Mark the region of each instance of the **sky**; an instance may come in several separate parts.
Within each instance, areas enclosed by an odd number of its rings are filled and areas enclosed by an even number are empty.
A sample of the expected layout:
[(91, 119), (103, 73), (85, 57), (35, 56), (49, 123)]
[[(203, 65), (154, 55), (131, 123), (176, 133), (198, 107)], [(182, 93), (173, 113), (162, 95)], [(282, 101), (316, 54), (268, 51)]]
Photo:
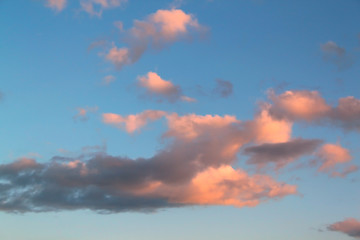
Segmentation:
[(0, 0), (0, 240), (77, 240), (206, 239), (337, 240), (360, 239), (360, 63), (360, 0), (339, 1), (333, 0), (306, 1), (262, 0), (161, 0), (151, 1), (129, 0)]

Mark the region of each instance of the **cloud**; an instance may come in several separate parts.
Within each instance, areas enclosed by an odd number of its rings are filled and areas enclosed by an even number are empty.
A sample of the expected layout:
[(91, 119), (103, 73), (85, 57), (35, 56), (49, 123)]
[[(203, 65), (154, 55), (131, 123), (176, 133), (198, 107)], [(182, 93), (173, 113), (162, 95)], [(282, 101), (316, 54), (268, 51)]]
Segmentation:
[(343, 221), (337, 222), (328, 226), (328, 230), (330, 231), (334, 231), (341, 232), (351, 237), (358, 238), (360, 238), (360, 221), (357, 220), (353, 218), (348, 218)]
[(63, 10), (66, 6), (67, 2), (67, 0), (46, 0), (46, 6), (53, 9), (54, 10), (59, 12)]
[(74, 120), (78, 120), (78, 119), (82, 121), (87, 121), (88, 119), (88, 113), (93, 113), (97, 111), (98, 109), (98, 107), (96, 106), (94, 107), (89, 107), (81, 108), (77, 108), (78, 113), (74, 116), (73, 117)]
[(257, 174), (250, 175), (242, 169), (231, 167), (237, 159), (236, 155), (243, 144), (249, 141), (244, 133), (240, 122), (230, 116), (213, 116), (209, 115), (201, 116), (193, 115), (177, 116), (173, 114), (168, 116), (169, 132), (163, 136), (169, 139), (166, 146), (150, 158), (144, 158), (132, 159), (125, 157), (110, 156), (103, 152), (84, 154), (75, 158), (55, 156), (48, 162), (39, 163), (34, 160), (28, 161), (20, 160), (16, 162), (0, 165), (0, 210), (14, 212), (41, 211), (52, 211), (82, 209), (89, 209), (101, 212), (142, 211), (154, 211), (160, 208), (175, 207), (193, 205), (230, 205), (238, 207), (255, 206), (265, 201), (282, 198), (297, 193), (296, 186), (277, 181), (270, 176)]
[(136, 131), (138, 131), (142, 128), (150, 121), (154, 121), (166, 115), (166, 112), (157, 110), (147, 110), (143, 112), (138, 114), (132, 115), (122, 116), (117, 114), (111, 113), (105, 113), (101, 116), (103, 116), (103, 121), (104, 123), (112, 125), (118, 128), (126, 130), (128, 133), (132, 133)]
[(81, 0), (80, 3), (82, 10), (93, 16), (101, 17), (104, 10), (107, 9), (118, 7), (122, 5), (128, 1), (126, 0)]
[(253, 121), (246, 122), (246, 126), (254, 137), (254, 141), (258, 143), (276, 143), (285, 142), (289, 141), (291, 137), (292, 127), (293, 123), (286, 119), (279, 119), (272, 117), (269, 113), (270, 104), (262, 104), (259, 111), (256, 115)]
[(0, 90), (0, 102), (3, 101), (4, 97), (4, 95)]
[(164, 99), (170, 102), (174, 102), (180, 100), (186, 101), (189, 102), (193, 102), (196, 100), (194, 99), (186, 96), (182, 96), (182, 91), (180, 87), (175, 85), (170, 81), (165, 80), (160, 77), (157, 73), (153, 72), (149, 72), (144, 76), (142, 76), (138, 77), (138, 86), (145, 89), (146, 90), (145, 94), (150, 97), (154, 97), (156, 98), (160, 101)]
[(130, 46), (121, 48), (113, 47), (106, 56), (106, 59), (112, 62), (119, 70), (126, 65), (132, 64), (139, 60), (144, 53), (149, 49), (159, 50), (170, 45), (175, 42), (186, 39), (191, 39), (194, 34), (204, 32), (205, 28), (199, 24), (196, 18), (192, 15), (186, 13), (179, 9), (171, 9), (169, 10), (159, 10), (148, 16), (143, 20), (135, 20), (132, 28), (124, 32), (124, 41)]
[(326, 103), (326, 102), (317, 91), (299, 90), (294, 90), (290, 91), (287, 91), (277, 96), (273, 91), (270, 91), (269, 97), (273, 103), (269, 106), (269, 112), (271, 116), (277, 119), (285, 119), (289, 121), (303, 121), (329, 124), (340, 127), (346, 130), (360, 130), (360, 100), (352, 96), (349, 96), (344, 98), (340, 98), (337, 106), (332, 106)]
[(323, 60), (334, 64), (337, 66), (338, 70), (343, 70), (348, 68), (352, 66), (354, 62), (354, 61), (353, 57), (346, 52), (345, 48), (339, 47), (336, 43), (332, 41), (329, 41), (325, 43), (320, 45), (323, 55)]
[(108, 85), (116, 80), (116, 78), (112, 75), (109, 75), (105, 76), (102, 80), (102, 84), (107, 85)]
[(358, 167), (354, 165), (349, 165), (351, 166), (345, 167), (340, 173), (337, 169), (338, 165), (342, 165), (351, 161), (352, 160), (352, 156), (351, 156), (349, 151), (338, 144), (324, 144), (319, 150), (317, 153), (318, 159), (319, 157), (318, 161), (320, 165), (318, 169), (319, 172), (324, 172), (328, 173), (333, 177), (345, 177), (349, 174), (354, 172), (358, 170)]
[(229, 97), (233, 92), (233, 84), (229, 81), (224, 80), (220, 79), (215, 79), (216, 83), (216, 87), (213, 89), (213, 93), (217, 96), (224, 98)]
[(249, 160), (246, 162), (249, 164), (255, 164), (259, 168), (267, 167), (270, 163), (275, 165), (275, 169), (279, 169), (284, 167), (290, 163), (303, 156), (311, 154), (317, 149), (322, 142), (322, 140), (314, 139), (309, 140), (298, 138), (287, 142), (277, 143), (265, 143), (260, 145), (248, 147), (244, 149), (244, 153), (250, 156)]
[(311, 121), (319, 119), (325, 116), (329, 112), (331, 108), (320, 95), (317, 91), (300, 90), (294, 91), (287, 91), (277, 96), (271, 89), (269, 92), (269, 97), (273, 103), (269, 110), (272, 115), (278, 118), (286, 118), (292, 120), (300, 120)]

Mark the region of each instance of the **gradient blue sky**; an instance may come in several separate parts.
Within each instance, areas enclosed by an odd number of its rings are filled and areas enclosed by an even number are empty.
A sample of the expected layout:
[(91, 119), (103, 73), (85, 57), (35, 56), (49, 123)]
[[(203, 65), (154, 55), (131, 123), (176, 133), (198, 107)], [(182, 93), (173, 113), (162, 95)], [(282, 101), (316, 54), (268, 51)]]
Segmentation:
[[(149, 109), (161, 110), (168, 113), (206, 115), (231, 115), (242, 121), (251, 121), (260, 109), (262, 100), (272, 104), (268, 96), (271, 88), (279, 99), (287, 91), (298, 93), (316, 91), (330, 106), (337, 107), (339, 99), (351, 96), (358, 101), (351, 110), (354, 116), (333, 118), (331, 114), (324, 119), (305, 119), (290, 117), (293, 123), (291, 139), (321, 139), (323, 143), (340, 146), (351, 154), (351, 166), (359, 166), (360, 100), (360, 2), (356, 0), (341, 1), (331, 0), (307, 1), (259, 0), (217, 0), (151, 1), (129, 0), (120, 6), (103, 9), (101, 16), (92, 15), (81, 9), (80, 0), (69, 0), (63, 9), (51, 9), (45, 0), (16, 1), (2, 0), (0, 6), (0, 161), (1, 168), (21, 159), (33, 159), (42, 164), (48, 164), (54, 156), (63, 156), (75, 159), (82, 154), (99, 151), (108, 155), (133, 158), (150, 158), (166, 147), (169, 141), (161, 136), (168, 130), (165, 117), (150, 123), (140, 130), (130, 134), (104, 122), (104, 113), (113, 113), (123, 116), (139, 113)], [(359, 170), (342, 177), (334, 177), (306, 164), (302, 168), (297, 165), (319, 158), (320, 147), (306, 156), (299, 156), (288, 166), (279, 170), (259, 169), (260, 173), (271, 176), (277, 181), (297, 186), (297, 192), (277, 199), (269, 199), (253, 207), (237, 207), (220, 204), (189, 204), (183, 207), (163, 207), (151, 213), (128, 211), (105, 214), (90, 210), (71, 210), (61, 207), (55, 210), (35, 213), (30, 210), (25, 212), (1, 210), (0, 215), (0, 239), (8, 240), (77, 239), (137, 240), (144, 239), (220, 239), (327, 240), (352, 239), (344, 231), (331, 229), (328, 225), (350, 218), (360, 219), (360, 205)], [(158, 49), (150, 47), (137, 62), (118, 68), (105, 58), (112, 46), (125, 47), (129, 45), (123, 37), (133, 26), (135, 19), (142, 20), (161, 9), (169, 11), (176, 8), (192, 16), (203, 27), (200, 33), (189, 33), (193, 39), (177, 39)], [(182, 94), (196, 99), (196, 102), (168, 101), (166, 94), (153, 97), (144, 94), (144, 90), (138, 83), (139, 76), (144, 76), (149, 72), (155, 72), (163, 79), (170, 81), (182, 89)], [(249, 156), (243, 154), (247, 144), (236, 153), (237, 159), (231, 166), (242, 168), (251, 175), (258, 172), (245, 161)], [(232, 92), (225, 96), (218, 95), (217, 78), (233, 85)], [(125, 31), (121, 32), (113, 23), (121, 20)], [(112, 75), (114, 82), (104, 85), (103, 78)], [(355, 126), (341, 128), (349, 118)], [(252, 142), (250, 146), (261, 144)], [(81, 108), (85, 113), (78, 113)]]

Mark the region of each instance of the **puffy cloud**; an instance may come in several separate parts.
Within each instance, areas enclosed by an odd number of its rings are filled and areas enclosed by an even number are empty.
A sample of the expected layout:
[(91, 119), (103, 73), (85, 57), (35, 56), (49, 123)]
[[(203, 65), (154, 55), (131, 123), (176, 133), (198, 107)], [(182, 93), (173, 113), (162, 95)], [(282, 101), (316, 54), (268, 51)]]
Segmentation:
[(112, 75), (109, 75), (105, 76), (102, 80), (102, 84), (107, 85), (108, 85), (116, 80), (116, 78)]
[(293, 120), (299, 120), (312, 121), (324, 117), (332, 109), (320, 95), (317, 91), (297, 90), (299, 91), (287, 91), (279, 95), (275, 95), (274, 91), (270, 91), (269, 96), (273, 103), (269, 111), (274, 116), (278, 118), (285, 118)]
[(175, 113), (167, 115), (167, 117), (169, 129), (165, 136), (172, 136), (183, 139), (193, 139), (205, 134), (210, 134), (214, 133), (217, 134), (217, 130), (223, 130), (228, 127), (235, 123), (241, 123), (235, 116), (225, 115), (224, 117), (217, 115), (206, 115), (202, 116), (202, 115), (191, 114), (180, 116)]
[(292, 122), (286, 119), (277, 119), (273, 117), (269, 114), (269, 109), (270, 105), (266, 104), (263, 104), (259, 112), (256, 116), (254, 120), (247, 123), (247, 128), (252, 131), (252, 135), (254, 136), (254, 140), (259, 143), (275, 143), (284, 142), (288, 141), (291, 137), (292, 126)]
[(233, 84), (229, 81), (224, 80), (220, 79), (216, 79), (216, 86), (213, 90), (213, 93), (218, 96), (224, 98), (229, 97), (233, 92)]
[(98, 111), (98, 107), (96, 106), (94, 107), (89, 107), (81, 108), (77, 108), (78, 113), (74, 116), (73, 117), (74, 120), (78, 120), (78, 119), (82, 121), (87, 121), (88, 119), (88, 113), (96, 113), (94, 112)]
[(186, 96), (182, 96), (182, 91), (180, 87), (175, 85), (170, 81), (165, 80), (160, 77), (157, 73), (153, 72), (149, 72), (144, 76), (142, 76), (138, 77), (138, 86), (146, 89), (146, 93), (145, 94), (150, 97), (155, 97), (161, 100), (164, 99), (168, 100), (170, 102), (174, 102), (180, 100), (191, 102), (195, 101), (195, 99)]
[(53, 9), (57, 11), (61, 11), (66, 7), (67, 1), (68, 0), (46, 0), (46, 6)]
[(149, 15), (145, 20), (135, 20), (132, 28), (124, 32), (125, 35), (124, 40), (130, 46), (119, 49), (115, 47), (111, 49), (109, 53), (106, 55), (106, 59), (109, 60), (119, 69), (126, 65), (134, 63), (139, 60), (144, 53), (146, 51), (150, 48), (155, 49), (161, 49), (179, 40), (189, 38), (195, 33), (204, 31), (204, 27), (200, 25), (194, 16), (186, 13), (179, 9), (172, 9), (168, 10), (159, 10), (154, 13)]
[(341, 127), (347, 130), (360, 130), (360, 100), (352, 96), (349, 96), (344, 98), (340, 98), (337, 106), (330, 106), (321, 96), (318, 91), (297, 90), (287, 91), (277, 96), (273, 91), (270, 91), (269, 97), (273, 103), (269, 106), (269, 114), (276, 119), (286, 119), (290, 121), (304, 121), (330, 124)]
[(127, 0), (81, 0), (80, 3), (82, 10), (93, 16), (96, 16), (101, 17), (102, 14), (105, 9), (113, 8), (118, 7), (127, 2)]
[(287, 142), (279, 143), (265, 143), (261, 145), (253, 146), (245, 148), (244, 151), (245, 154), (250, 155), (250, 157), (247, 163), (257, 165), (258, 168), (266, 167), (270, 164), (275, 164), (275, 169), (279, 169), (294, 161), (302, 156), (312, 154), (319, 146), (322, 142), (321, 140), (313, 139), (309, 140), (298, 138), (299, 139), (294, 139)]
[(360, 238), (360, 221), (357, 220), (353, 218), (348, 218), (343, 221), (337, 222), (328, 226), (328, 230), (333, 231), (341, 232), (351, 237), (358, 238)]
[(352, 160), (352, 156), (350, 155), (349, 151), (338, 144), (324, 144), (319, 150), (317, 154), (319, 158), (320, 166), (318, 170), (318, 171), (331, 173), (331, 176), (336, 177), (345, 177), (346, 175), (351, 173), (357, 171), (358, 167), (354, 165), (350, 166), (346, 168), (341, 172), (336, 171), (336, 167), (341, 164), (343, 164), (351, 161)]
[(175, 194), (171, 201), (184, 204), (199, 205), (230, 205), (238, 207), (252, 207), (257, 205), (263, 201), (272, 198), (281, 198), (288, 195), (297, 193), (296, 186), (295, 186), (277, 182), (269, 176), (263, 175), (258, 175), (250, 176), (244, 171), (240, 169), (235, 169), (227, 164), (218, 168), (209, 168), (199, 173), (192, 179), (190, 184), (184, 188), (178, 189), (184, 193), (182, 194)]
[(345, 48), (339, 47), (336, 43), (332, 41), (329, 41), (325, 43), (320, 45), (321, 51), (322, 49), (323, 57), (324, 61), (330, 62), (336, 65), (339, 71), (350, 67), (353, 65), (354, 61), (353, 57), (351, 55), (347, 54)]
[(157, 110), (147, 110), (143, 112), (138, 114), (132, 115), (122, 116), (117, 114), (111, 113), (106, 113), (102, 115), (103, 117), (103, 122), (125, 130), (129, 133), (132, 133), (139, 130), (139, 129), (143, 127), (150, 121), (154, 121), (164, 116), (165, 116), (166, 112)]

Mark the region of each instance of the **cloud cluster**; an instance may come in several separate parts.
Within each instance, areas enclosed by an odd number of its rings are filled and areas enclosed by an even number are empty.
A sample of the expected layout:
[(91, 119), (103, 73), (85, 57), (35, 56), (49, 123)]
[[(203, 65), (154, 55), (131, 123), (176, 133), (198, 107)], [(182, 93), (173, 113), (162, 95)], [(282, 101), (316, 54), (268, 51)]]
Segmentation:
[(199, 24), (196, 18), (192, 15), (186, 13), (179, 9), (171, 9), (169, 10), (159, 10), (145, 18), (144, 20), (135, 20), (132, 28), (124, 32), (125, 35), (124, 40), (128, 45), (128, 47), (118, 48), (115, 45), (106, 55), (106, 59), (110, 61), (119, 69), (126, 65), (132, 64), (139, 60), (144, 53), (149, 49), (159, 50), (177, 41), (191, 38), (196, 33), (203, 32), (205, 28)]
[(179, 86), (175, 85), (170, 81), (162, 79), (157, 73), (153, 72), (149, 72), (144, 76), (138, 76), (138, 86), (145, 89), (145, 96), (152, 98), (156, 98), (159, 101), (166, 100), (173, 103), (173, 102), (181, 100), (183, 101), (190, 102), (196, 101), (196, 100), (187, 96), (182, 96), (182, 90)]
[(285, 119), (291, 121), (305, 121), (310, 122), (325, 123), (340, 127), (347, 130), (360, 130), (360, 100), (352, 96), (340, 98), (337, 106), (332, 106), (327, 103), (326, 102), (317, 91), (299, 90), (295, 90), (291, 91), (287, 91), (277, 96), (273, 91), (270, 91), (269, 98), (273, 102), (268, 112), (274, 117), (278, 119)]
[(357, 220), (353, 218), (348, 218), (343, 221), (337, 222), (328, 226), (328, 230), (333, 231), (341, 232), (351, 237), (358, 238), (360, 239), (360, 221)]
[[(138, 211), (153, 211), (159, 208), (193, 205), (230, 205), (239, 207), (250, 206), (255, 206), (262, 202), (272, 199), (276, 199), (297, 193), (296, 186), (278, 182), (270, 176), (258, 174), (250, 175), (242, 169), (236, 169), (231, 165), (237, 160), (236, 155), (243, 144), (248, 141), (239, 122), (232, 117), (209, 116), (198, 116), (194, 115), (182, 116), (170, 115), (169, 132), (164, 136), (171, 139), (166, 147), (150, 158), (131, 159), (124, 157), (118, 157), (110, 156), (105, 153), (94, 153), (76, 158), (66, 157), (55, 157), (48, 163), (39, 163), (32, 159), (21, 159), (12, 163), (0, 165), (0, 209), (4, 211), (15, 211), (19, 212), (34, 211), (47, 211), (81, 209), (90, 209), (103, 212)], [(188, 130), (192, 130), (192, 134), (188, 135)], [(181, 131), (184, 126), (188, 127)]]

